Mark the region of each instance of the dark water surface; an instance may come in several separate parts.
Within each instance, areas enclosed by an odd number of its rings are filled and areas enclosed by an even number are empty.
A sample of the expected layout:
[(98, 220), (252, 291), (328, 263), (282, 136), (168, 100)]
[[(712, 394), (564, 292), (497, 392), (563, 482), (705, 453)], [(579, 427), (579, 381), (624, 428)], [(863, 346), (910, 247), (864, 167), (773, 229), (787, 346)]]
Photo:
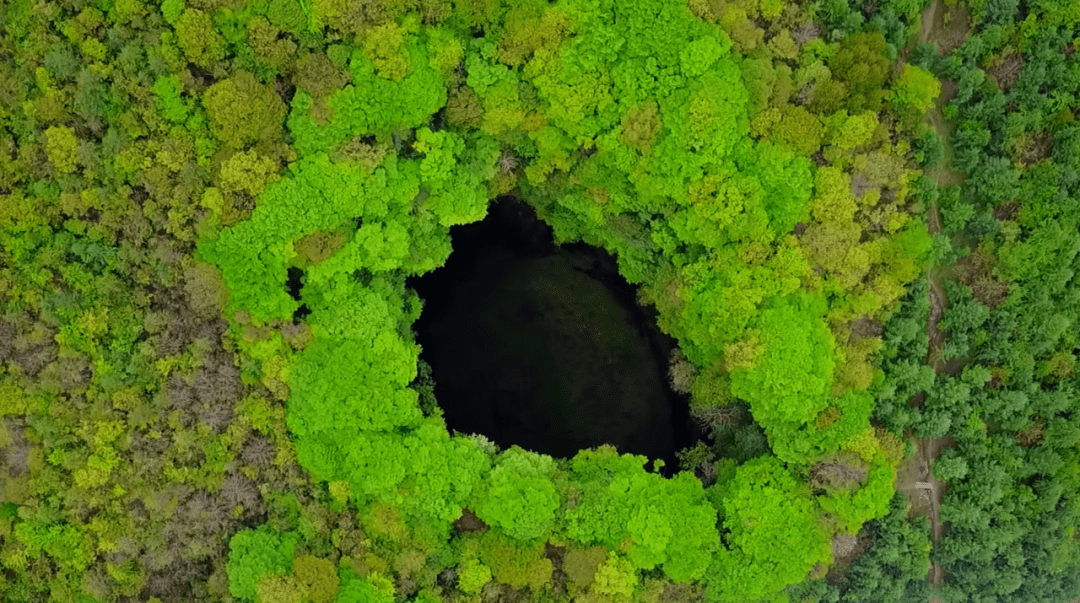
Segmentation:
[(691, 437), (686, 398), (673, 393), (666, 383), (666, 361), (674, 342), (656, 328), (654, 315), (635, 303), (636, 290), (619, 276), (614, 259), (603, 250), (582, 244), (555, 247), (550, 230), (524, 202), (505, 197), (494, 203), (483, 222), (451, 228), (454, 251), (444, 267), (408, 282), (425, 301), (424, 311), (414, 327), (424, 360), (432, 366), (436, 397), (451, 429), (465, 433), (481, 433), (504, 448), (513, 445), (567, 459), (581, 449), (608, 443), (623, 451), (666, 460), (668, 472), (676, 467), (674, 452), (690, 444)]

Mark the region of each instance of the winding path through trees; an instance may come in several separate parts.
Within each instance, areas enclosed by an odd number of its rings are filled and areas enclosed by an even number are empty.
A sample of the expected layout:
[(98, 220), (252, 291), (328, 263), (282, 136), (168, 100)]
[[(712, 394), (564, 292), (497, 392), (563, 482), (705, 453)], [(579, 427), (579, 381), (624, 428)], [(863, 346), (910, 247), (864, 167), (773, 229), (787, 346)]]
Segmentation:
[[(932, 541), (935, 547), (946, 530), (940, 518), (940, 505), (946, 484), (932, 476), (932, 464), (944, 449), (956, 444), (950, 437), (929, 439), (916, 439), (917, 451), (898, 471), (896, 486), (911, 502), (913, 512), (927, 512), (932, 528)], [(918, 43), (934, 42), (942, 53), (951, 52), (968, 33), (970, 19), (968, 12), (962, 5), (946, 6), (943, 0), (933, 0), (921, 15)], [(944, 346), (946, 335), (938, 327), (948, 303), (944, 285), (944, 276), (940, 269), (932, 268), (927, 275), (930, 307), (927, 330), (930, 353), (927, 361), (938, 374), (958, 371), (963, 367), (950, 362), (948, 367), (939, 352)], [(956, 83), (941, 78), (942, 91), (926, 118), (945, 144), (945, 158), (939, 166), (927, 171), (940, 188), (961, 184), (965, 175), (952, 169), (952, 150), (950, 142), (950, 128), (942, 110), (955, 93)], [(927, 208), (927, 229), (932, 234), (941, 233), (941, 220), (937, 201)], [(944, 578), (944, 569), (933, 560), (927, 579), (936, 589)]]

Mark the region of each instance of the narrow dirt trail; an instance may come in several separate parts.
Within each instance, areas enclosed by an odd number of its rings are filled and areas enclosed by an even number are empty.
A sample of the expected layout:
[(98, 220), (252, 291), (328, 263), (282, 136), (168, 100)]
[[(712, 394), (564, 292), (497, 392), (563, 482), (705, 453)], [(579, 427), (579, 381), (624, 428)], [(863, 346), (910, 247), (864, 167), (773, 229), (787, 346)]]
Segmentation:
[[(943, 449), (956, 445), (950, 437), (929, 439), (916, 439), (917, 453), (898, 470), (897, 487), (909, 500), (914, 514), (926, 513), (931, 523), (933, 545), (937, 546), (946, 528), (940, 519), (940, 504), (947, 484), (932, 476), (932, 465)], [(921, 15), (918, 43), (935, 42), (942, 54), (950, 52), (967, 36), (971, 17), (962, 6), (947, 7), (944, 0), (934, 0)], [(927, 121), (945, 144), (945, 157), (941, 164), (926, 172), (941, 188), (962, 184), (965, 176), (952, 168), (951, 128), (945, 117), (944, 108), (955, 93), (955, 83), (941, 78), (942, 91), (927, 116)], [(939, 270), (931, 269), (927, 275), (930, 309), (927, 325), (927, 335), (930, 351), (927, 362), (939, 374), (946, 374), (946, 363), (938, 351), (943, 349), (947, 335), (938, 327), (948, 303), (944, 285), (944, 277)], [(931, 234), (941, 233), (942, 225), (939, 204), (935, 201), (926, 211), (927, 230)], [(946, 574), (938, 563), (933, 561), (927, 579), (936, 590)], [(936, 596), (932, 601), (941, 600)]]
[(944, 4), (943, 0), (934, 0), (924, 11), (921, 16), (919, 38), (919, 43), (925, 43), (930, 41), (936, 25), (942, 21), (942, 15), (944, 11)]
[[(917, 447), (922, 484), (928, 484), (929, 507), (928, 514), (931, 524), (933, 545), (937, 546), (945, 528), (940, 518), (940, 504), (947, 484), (932, 475), (932, 465), (944, 448), (953, 445), (952, 439), (947, 437), (928, 439), (917, 439)], [(926, 329), (929, 348), (927, 363), (939, 374), (946, 374), (946, 363), (940, 352), (944, 347), (947, 335), (938, 327), (948, 305), (943, 277), (938, 270), (931, 269), (927, 276), (930, 307)], [(927, 229), (932, 234), (941, 233), (941, 222), (939, 206), (936, 201), (927, 210)], [(935, 588), (939, 586), (944, 576), (944, 569), (936, 562), (932, 562), (928, 579)], [(939, 180), (938, 185), (944, 186)]]
[[(970, 13), (962, 5), (946, 6), (944, 0), (934, 0), (921, 15), (918, 43), (935, 43), (941, 55), (947, 54), (957, 47), (967, 36), (970, 26)], [(950, 134), (952, 129), (944, 114), (944, 108), (955, 95), (957, 88), (956, 83), (944, 78), (938, 78), (941, 85), (941, 92), (927, 115), (927, 122), (935, 131), (941, 139), (945, 148), (944, 160), (937, 166), (927, 171), (927, 175), (932, 178), (942, 187), (961, 184), (966, 177), (952, 168), (953, 153)], [(940, 231), (940, 220), (936, 211), (928, 216), (928, 227), (932, 233)]]

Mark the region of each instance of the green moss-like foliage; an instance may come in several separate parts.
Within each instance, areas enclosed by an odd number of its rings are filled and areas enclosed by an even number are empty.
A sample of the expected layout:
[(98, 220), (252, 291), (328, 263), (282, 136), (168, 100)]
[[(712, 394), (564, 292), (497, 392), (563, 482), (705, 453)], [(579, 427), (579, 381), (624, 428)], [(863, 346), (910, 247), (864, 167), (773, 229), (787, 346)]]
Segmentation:
[(763, 350), (751, 366), (732, 371), (732, 393), (750, 402), (756, 420), (765, 426), (784, 422), (805, 423), (813, 419), (828, 401), (833, 378), (833, 344), (831, 334), (820, 319), (824, 306), (821, 301), (805, 296), (791, 301), (783, 300), (762, 312), (759, 343)]
[(344, 581), (334, 603), (392, 603), (394, 599), (393, 587), (389, 584), (377, 584), (372, 581), (357, 577), (350, 573)]
[(257, 587), (265, 576), (288, 573), (292, 567), (296, 537), (291, 534), (279, 534), (265, 527), (257, 530), (244, 531), (237, 534), (230, 540), (229, 565), (229, 591), (233, 596), (252, 600), (256, 599)]
[(610, 549), (622, 549), (636, 568), (648, 570), (660, 565), (672, 579), (681, 582), (699, 579), (710, 561), (715, 539), (709, 536), (715, 525), (715, 511), (707, 503), (700, 483), (686, 472), (669, 481), (643, 469), (646, 458), (627, 455), (619, 456), (609, 447), (593, 451), (581, 451), (572, 462), (571, 484), (581, 495), (581, 504), (567, 512), (567, 534), (585, 544), (598, 543)]
[(553, 568), (551, 561), (544, 556), (544, 543), (523, 544), (501, 535), (495, 531), (489, 531), (481, 539), (479, 554), (480, 561), (490, 569), (491, 574), (496, 580), (516, 588), (530, 587), (538, 590), (551, 579)]
[(458, 585), (459, 589), (468, 594), (474, 594), (479, 592), (485, 584), (491, 581), (492, 575), (490, 568), (476, 560), (467, 560), (459, 567), (458, 574)]
[(518, 540), (541, 540), (550, 535), (556, 516), (556, 512), (562, 505), (552, 480), (555, 472), (555, 465), (551, 457), (522, 450), (517, 447), (504, 453), (477, 492), (476, 514), (487, 523), (501, 528), (508, 536)]
[(807, 487), (799, 484), (781, 462), (772, 457), (759, 457), (739, 467), (731, 481), (714, 487), (719, 488), (724, 525), (730, 531), (726, 538), (727, 546), (719, 550), (709, 571), (709, 598), (719, 601), (754, 601), (770, 599), (778, 590), (802, 580), (815, 564), (832, 561), (829, 538), (819, 523)]
[(293, 572), (304, 591), (304, 597), (314, 603), (329, 603), (335, 599), (339, 590), (339, 579), (335, 567), (330, 561), (310, 555), (297, 556), (293, 563)]

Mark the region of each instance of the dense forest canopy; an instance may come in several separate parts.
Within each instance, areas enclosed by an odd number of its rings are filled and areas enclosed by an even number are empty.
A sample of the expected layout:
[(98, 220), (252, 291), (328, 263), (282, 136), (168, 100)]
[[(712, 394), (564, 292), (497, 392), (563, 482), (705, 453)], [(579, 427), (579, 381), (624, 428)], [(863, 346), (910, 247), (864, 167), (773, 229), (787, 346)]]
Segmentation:
[[(222, 601), (277, 603), (579, 601), (592, 603), (731, 602), (1067, 601), (1080, 597), (1080, 416), (1076, 362), (1079, 147), (1074, 111), (1080, 86), (1080, 14), (1070, 0), (879, 0), (522, 0), (0, 0), (0, 535), (0, 594), (13, 602)], [(438, 270), (454, 250), (451, 227), (480, 221), (500, 194), (524, 199), (562, 242), (603, 247), (678, 345), (669, 374), (706, 433), (667, 478), (656, 461), (603, 446), (560, 459), (448, 430), (412, 328), (425, 304), (405, 279)]]

